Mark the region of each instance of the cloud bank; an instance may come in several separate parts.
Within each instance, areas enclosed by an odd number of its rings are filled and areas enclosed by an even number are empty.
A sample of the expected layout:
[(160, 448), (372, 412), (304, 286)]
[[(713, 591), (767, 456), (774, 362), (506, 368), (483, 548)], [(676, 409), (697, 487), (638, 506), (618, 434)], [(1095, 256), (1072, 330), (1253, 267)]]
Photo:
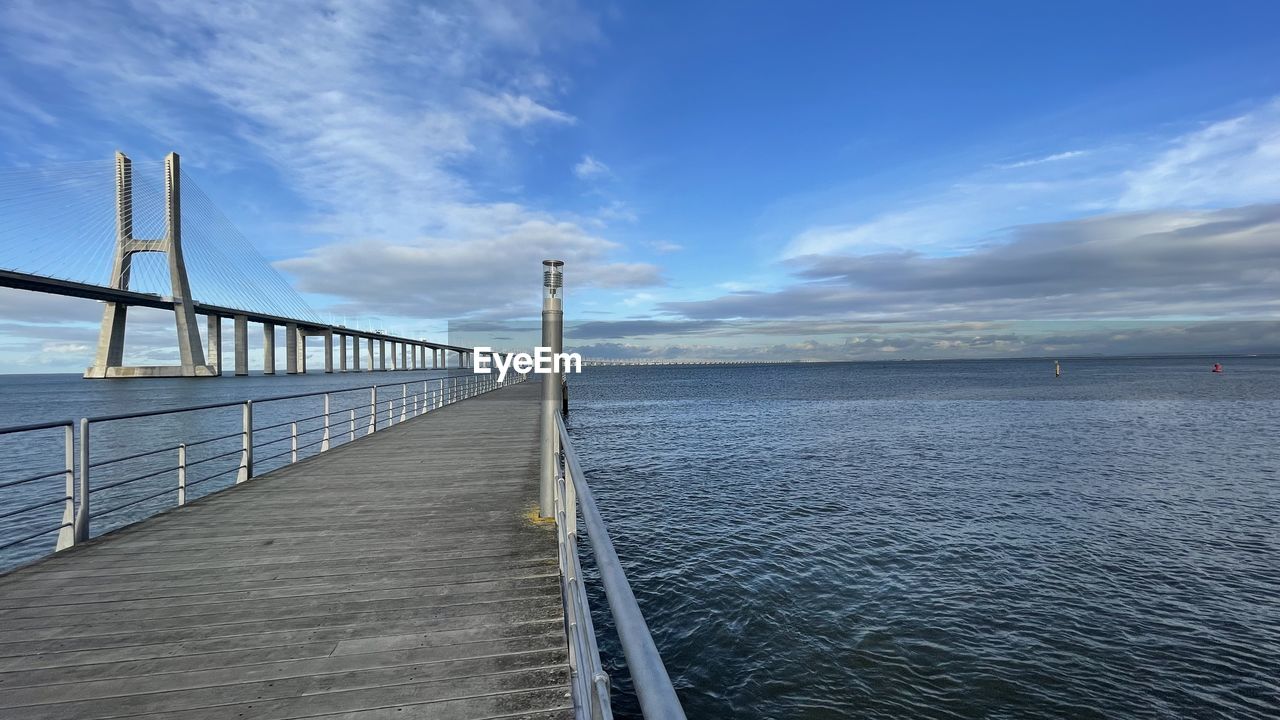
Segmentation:
[[(68, 5), (21, 1), (0, 9), (0, 21), (13, 59), (56, 75), (97, 115), (131, 121), (188, 152), (195, 161), (217, 157), (218, 138), (257, 149), (311, 208), (309, 232), (326, 240), (277, 264), (332, 312), (445, 319), (461, 313), (526, 311), (541, 259), (555, 255), (590, 267), (601, 286), (628, 287), (662, 282), (658, 267), (625, 261), (626, 247), (606, 237), (607, 221), (534, 208), (475, 187), (463, 165), (486, 165), (501, 174), (511, 147), (577, 124), (573, 114), (557, 105), (569, 80), (557, 70), (566, 53), (589, 48), (601, 39), (595, 16), (573, 2), (416, 3), (405, 0), (191, 4), (140, 0), (128, 4)], [(583, 169), (592, 176), (606, 171), (594, 160)], [(206, 117), (214, 127), (199, 127), (198, 117)]]
[(1280, 308), (1280, 205), (1272, 204), (1213, 211), (1169, 211), (1112, 215), (1008, 229), (999, 240), (962, 254), (931, 256), (913, 250), (836, 255), (807, 255), (787, 261), (798, 281), (778, 291), (729, 293), (709, 300), (664, 303), (663, 309), (683, 318), (698, 319), (834, 317), (864, 319), (1028, 320), (1086, 318), (1275, 317)]

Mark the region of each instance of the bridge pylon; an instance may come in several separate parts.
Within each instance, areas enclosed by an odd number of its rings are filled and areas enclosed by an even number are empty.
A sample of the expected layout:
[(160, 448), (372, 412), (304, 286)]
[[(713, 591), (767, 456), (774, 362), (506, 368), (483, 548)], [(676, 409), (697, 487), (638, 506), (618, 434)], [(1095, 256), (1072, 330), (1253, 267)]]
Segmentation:
[(116, 152), (116, 191), (117, 237), (110, 287), (128, 291), (133, 254), (148, 252), (162, 253), (167, 256), (180, 359), (180, 366), (127, 366), (123, 364), (124, 345), (128, 306), (124, 302), (106, 301), (94, 363), (84, 374), (85, 378), (154, 377), (212, 377), (217, 375), (217, 368), (206, 364), (195, 314), (195, 309), (182, 252), (181, 236), (180, 169), (178, 154), (171, 153), (165, 157), (165, 236), (160, 239), (137, 239), (133, 235), (132, 161), (122, 153)]

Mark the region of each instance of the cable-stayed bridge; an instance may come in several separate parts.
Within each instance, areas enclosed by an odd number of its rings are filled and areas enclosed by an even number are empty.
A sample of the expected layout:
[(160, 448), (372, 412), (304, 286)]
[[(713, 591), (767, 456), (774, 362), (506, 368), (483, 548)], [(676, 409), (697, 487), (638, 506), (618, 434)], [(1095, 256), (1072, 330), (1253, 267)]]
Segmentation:
[[(179, 156), (173, 152), (160, 163), (135, 163), (119, 152), (114, 163), (88, 162), (0, 170), (0, 286), (101, 301), (104, 315), (93, 360), (85, 378), (146, 377), (208, 377), (222, 374), (222, 320), (233, 319), (234, 374), (248, 375), (248, 323), (262, 325), (264, 374), (276, 374), (276, 329), (284, 328), (287, 374), (306, 373), (307, 338), (320, 337), (324, 345), (324, 372), (333, 372), (336, 344), (339, 371), (349, 371), (369, 370), (399, 370), (447, 367), (449, 352), (456, 353), (458, 366), (471, 361), (471, 348), (350, 328), (324, 322), (225, 216), (180, 166)], [(174, 313), (175, 343), (180, 359), (178, 365), (132, 366), (123, 362), (129, 306), (163, 309)], [(201, 338), (198, 316), (205, 317), (206, 335)]]

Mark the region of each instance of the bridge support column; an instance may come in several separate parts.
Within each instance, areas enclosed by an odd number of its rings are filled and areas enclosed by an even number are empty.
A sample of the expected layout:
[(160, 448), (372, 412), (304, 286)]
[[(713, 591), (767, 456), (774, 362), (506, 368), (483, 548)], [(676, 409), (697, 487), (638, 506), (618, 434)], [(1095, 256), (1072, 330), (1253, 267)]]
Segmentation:
[(207, 332), (208, 360), (215, 376), (220, 376), (222, 372), (221, 316), (212, 314), (207, 316)]
[(386, 340), (379, 340), (379, 365), (378, 367), (379, 371), (386, 371), (387, 367), (386, 360)]
[(339, 371), (343, 373), (348, 372), (347, 351), (347, 337), (339, 333), (337, 337), (339, 348)]
[(374, 346), (374, 340), (371, 336), (366, 339), (367, 358), (369, 371), (373, 372), (376, 368)]
[(263, 323), (263, 375), (275, 375), (275, 325), (272, 323)]
[(324, 349), (325, 355), (324, 372), (329, 374), (333, 373), (333, 335), (332, 331), (326, 331), (324, 337)]
[(138, 253), (163, 253), (168, 261), (171, 301), (174, 313), (180, 364), (176, 366), (125, 367), (123, 361), (127, 304), (106, 301), (94, 363), (83, 375), (87, 378), (128, 377), (214, 377), (214, 368), (206, 363), (181, 246), (181, 175), (178, 155), (174, 152), (166, 156), (164, 165), (165, 233), (161, 239), (138, 239), (133, 236), (132, 162), (122, 153), (116, 153), (116, 217), (117, 233), (110, 287), (119, 290), (129, 290), (132, 256)]
[(297, 337), (297, 354), (298, 352), (297, 365), (299, 374), (307, 374), (307, 336), (304, 330), (300, 328), (296, 331)]
[(437, 348), (432, 348), (432, 369), (439, 369), (440, 350)]
[(298, 374), (298, 334), (297, 325), (293, 323), (287, 323), (285, 326), (286, 352), (286, 372), (290, 375)]
[(399, 353), (400, 361), (400, 370), (409, 370), (408, 359), (408, 347), (407, 343), (400, 343)]
[(244, 315), (235, 315), (234, 320), (234, 336), (235, 376), (248, 376), (248, 318)]

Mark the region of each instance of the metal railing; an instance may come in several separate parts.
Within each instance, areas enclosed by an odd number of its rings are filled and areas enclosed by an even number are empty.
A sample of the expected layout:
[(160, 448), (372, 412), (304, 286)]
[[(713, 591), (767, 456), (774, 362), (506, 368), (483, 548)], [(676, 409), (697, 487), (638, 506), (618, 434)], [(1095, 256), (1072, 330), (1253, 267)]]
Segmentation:
[[(75, 461), (74, 424), (68, 421), (33, 424), (0, 429), (0, 436), (27, 434), (38, 436), (40, 440), (51, 441), (56, 435), (47, 431), (61, 428), (63, 432), (64, 463), (62, 468), (0, 481), (0, 492), (16, 488), (24, 490), (32, 486), (39, 489), (27, 494), (36, 496), (36, 503), (21, 497), (14, 503), (23, 506), (11, 509), (9, 502), (0, 503), (0, 519), (9, 531), (0, 536), (0, 552), (57, 532), (56, 549), (63, 549), (71, 544), (74, 523)], [(61, 523), (53, 526), (30, 517), (37, 510), (48, 509), (45, 515), (57, 512), (52, 509), (59, 505), (63, 507)], [(56, 491), (56, 486), (39, 488), (40, 481), (46, 481), (43, 485), (48, 486), (59, 477), (64, 479), (63, 495), (45, 499), (39, 497)], [(7, 492), (6, 495), (18, 495), (18, 492)]]
[[(0, 571), (73, 546), (97, 535), (134, 523), (173, 506), (162, 499), (173, 494), (178, 506), (285, 465), (310, 457), (450, 404), (526, 380), (528, 376), (511, 373), (500, 383), (493, 374), (452, 376), (419, 381), (305, 393), (173, 409), (120, 414), (0, 428), (0, 438), (27, 435), (21, 465), (27, 466), (20, 478), (0, 478)], [(209, 435), (192, 440), (184, 437), (183, 419), (198, 413), (209, 414), (197, 423)], [(139, 437), (169, 434), (161, 446), (129, 453)], [(297, 404), (284, 407), (284, 402), (318, 398), (320, 407), (299, 418)], [(62, 465), (56, 469), (38, 470), (55, 452), (56, 444), (62, 445)], [(42, 553), (37, 542), (56, 533), (58, 538)], [(103, 449), (127, 451), (104, 459), (94, 455)], [(118, 432), (91, 442), (113, 426)], [(54, 434), (61, 428), (63, 438), (55, 444)], [(63, 488), (53, 485), (60, 477)]]
[(578, 720), (611, 720), (610, 680), (602, 666), (578, 556), (578, 516), (580, 512), (594, 556), (609, 608), (643, 714), (647, 720), (682, 720), (685, 715), (609, 536), (565, 427), (563, 415), (555, 411), (557, 450), (555, 468), (554, 506), (559, 548), (559, 558), (575, 712)]

